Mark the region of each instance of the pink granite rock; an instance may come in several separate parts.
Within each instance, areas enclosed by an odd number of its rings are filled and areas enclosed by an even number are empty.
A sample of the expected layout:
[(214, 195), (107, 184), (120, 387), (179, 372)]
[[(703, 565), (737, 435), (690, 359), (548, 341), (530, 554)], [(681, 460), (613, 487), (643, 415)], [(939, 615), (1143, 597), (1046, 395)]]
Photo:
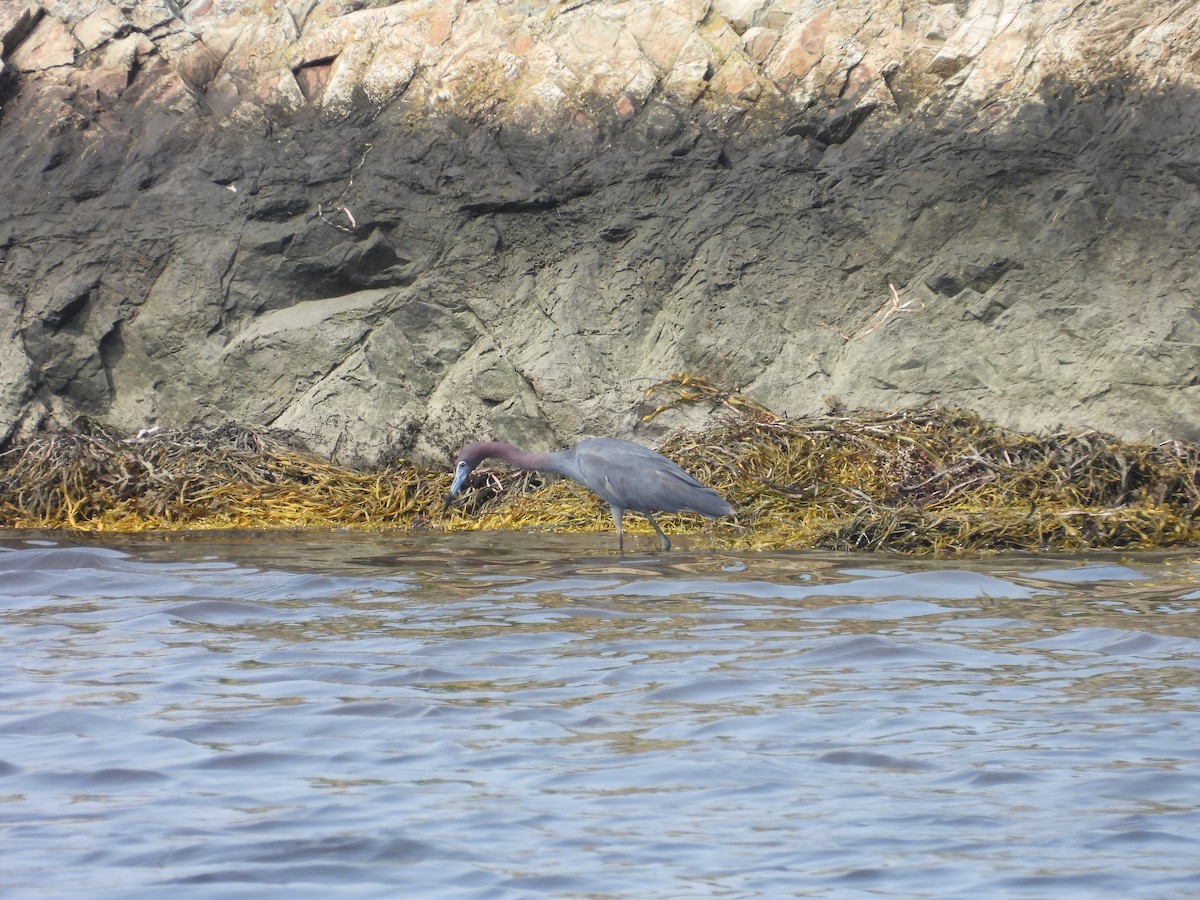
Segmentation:
[(64, 20), (54, 17), (42, 17), (11, 54), (7, 62), (17, 70), (30, 72), (73, 65), (80, 47)]

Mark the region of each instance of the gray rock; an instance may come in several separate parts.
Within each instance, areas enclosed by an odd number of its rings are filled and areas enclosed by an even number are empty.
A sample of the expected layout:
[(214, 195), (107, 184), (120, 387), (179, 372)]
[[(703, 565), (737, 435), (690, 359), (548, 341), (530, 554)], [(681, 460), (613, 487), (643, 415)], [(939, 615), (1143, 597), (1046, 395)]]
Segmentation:
[[(217, 0), (185, 4), (31, 0), (0, 11), (6, 68), (0, 76), (0, 442), (86, 414), (123, 429), (241, 421), (296, 430), (337, 460), (368, 463), (399, 454), (440, 461), (469, 437), (500, 437), (545, 446), (636, 430), (644, 390), (672, 371), (691, 371), (742, 389), (780, 413), (935, 403), (963, 405), (1016, 428), (1095, 427), (1131, 438), (1200, 438), (1200, 261), (1200, 85), (1196, 9), (1133, 0), (1078, 9), (1062, 0), (958, 4), (828, 3), (811, 15), (782, 0), (633, 0), (620, 4), (292, 2), (278, 9)], [(651, 431), (702, 421), (695, 409), (656, 420)]]

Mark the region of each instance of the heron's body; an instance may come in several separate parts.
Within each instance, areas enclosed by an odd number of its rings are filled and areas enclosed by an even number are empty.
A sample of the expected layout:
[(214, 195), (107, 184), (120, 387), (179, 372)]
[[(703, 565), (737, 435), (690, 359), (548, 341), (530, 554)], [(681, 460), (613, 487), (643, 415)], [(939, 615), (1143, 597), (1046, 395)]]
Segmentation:
[(623, 551), (623, 515), (626, 510), (638, 512), (646, 517), (658, 535), (663, 551), (670, 548), (669, 541), (653, 517), (653, 512), (690, 512), (712, 518), (733, 515), (735, 511), (717, 492), (695, 480), (676, 464), (657, 452), (628, 441), (609, 438), (586, 439), (566, 450), (544, 453), (527, 451), (505, 442), (478, 442), (467, 445), (460, 453), (448, 502), (462, 489), (470, 472), (486, 458), (502, 459), (519, 468), (553, 473), (568, 477), (599, 495), (610, 506), (616, 529), (619, 550)]

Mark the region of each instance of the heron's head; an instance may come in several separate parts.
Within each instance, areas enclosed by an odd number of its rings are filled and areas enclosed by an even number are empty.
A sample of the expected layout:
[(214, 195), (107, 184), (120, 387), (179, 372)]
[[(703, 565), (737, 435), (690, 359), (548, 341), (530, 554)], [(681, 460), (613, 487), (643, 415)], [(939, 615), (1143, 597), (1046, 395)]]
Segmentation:
[(486, 458), (485, 448), (482, 442), (469, 444), (462, 449), (456, 462), (454, 475), (449, 492), (442, 511), (448, 509), (453, 500), (464, 488), (471, 473), (482, 460)]

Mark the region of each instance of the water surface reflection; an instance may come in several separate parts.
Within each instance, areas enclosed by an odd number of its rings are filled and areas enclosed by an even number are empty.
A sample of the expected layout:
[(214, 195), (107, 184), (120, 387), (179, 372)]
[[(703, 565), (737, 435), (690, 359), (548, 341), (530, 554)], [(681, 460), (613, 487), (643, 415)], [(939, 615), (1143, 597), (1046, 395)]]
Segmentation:
[(596, 536), (462, 535), (418, 537), (219, 535), (72, 542), (11, 533), (0, 546), (0, 882), (11, 896), (257, 896), (286, 887), (290, 896), (436, 897), (1123, 896), (1172, 897), (1200, 893), (1200, 563), (1192, 555), (935, 561), (802, 553), (609, 556)]

